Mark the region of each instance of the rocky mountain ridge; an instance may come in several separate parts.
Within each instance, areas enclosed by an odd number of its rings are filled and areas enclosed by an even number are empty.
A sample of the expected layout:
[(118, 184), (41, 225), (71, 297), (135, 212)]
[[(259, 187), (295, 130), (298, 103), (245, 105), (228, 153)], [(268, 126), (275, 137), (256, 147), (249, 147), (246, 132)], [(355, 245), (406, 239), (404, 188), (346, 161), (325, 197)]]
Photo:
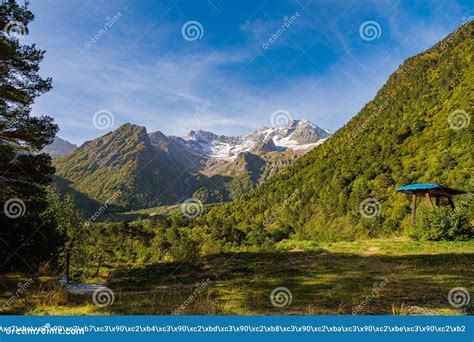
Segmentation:
[[(57, 183), (62, 185), (67, 184), (65, 192), (78, 191), (82, 200), (87, 197), (99, 203), (110, 202), (125, 209), (144, 208), (164, 204), (176, 203), (191, 197), (197, 197), (205, 202), (210, 198), (219, 198), (225, 200), (234, 199), (275, 174), (314, 147), (325, 141), (330, 133), (305, 120), (295, 120), (282, 127), (276, 128), (263, 128), (246, 135), (236, 137), (219, 135), (201, 130), (191, 132), (185, 137), (167, 136), (159, 131), (148, 133), (145, 127), (129, 124), (125, 124), (101, 137), (88, 141), (61, 157), (53, 159), (57, 172)], [(119, 192), (121, 196), (113, 196)]]

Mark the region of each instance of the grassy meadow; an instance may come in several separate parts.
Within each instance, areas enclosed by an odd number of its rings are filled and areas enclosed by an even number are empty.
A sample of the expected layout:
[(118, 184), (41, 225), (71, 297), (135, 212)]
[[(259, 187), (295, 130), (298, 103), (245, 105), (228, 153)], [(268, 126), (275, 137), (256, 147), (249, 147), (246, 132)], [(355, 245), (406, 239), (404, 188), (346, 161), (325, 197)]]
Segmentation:
[[(102, 308), (95, 306), (90, 295), (75, 295), (68, 293), (45, 271), (43, 276), (33, 278), (33, 284), (9, 306), (2, 314), (55, 315), (112, 315), (127, 314), (160, 315), (180, 314), (187, 315), (271, 315), (290, 314), (345, 315), (349, 314), (372, 315), (441, 315), (472, 314), (472, 308), (463, 311), (450, 306), (447, 299), (449, 291), (455, 287), (464, 287), (472, 292), (474, 288), (474, 241), (458, 242), (415, 242), (405, 238), (393, 238), (314, 244), (293, 242), (282, 251), (227, 253), (205, 256), (192, 264), (184, 262), (162, 262), (156, 263), (103, 265), (97, 278), (87, 280), (91, 282), (104, 282), (114, 293), (114, 304)], [(30, 276), (16, 273), (0, 277), (1, 294), (0, 308), (14, 295), (19, 282), (24, 283)], [(269, 296), (276, 287), (285, 287), (291, 292), (291, 303), (287, 297), (284, 307), (273, 306)]]

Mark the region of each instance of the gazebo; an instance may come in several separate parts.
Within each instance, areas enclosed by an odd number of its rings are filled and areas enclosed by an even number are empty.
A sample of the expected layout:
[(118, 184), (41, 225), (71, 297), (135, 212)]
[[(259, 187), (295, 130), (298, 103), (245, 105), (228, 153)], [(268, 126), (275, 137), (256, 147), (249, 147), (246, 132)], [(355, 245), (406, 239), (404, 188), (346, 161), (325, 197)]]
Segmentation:
[(452, 198), (454, 195), (465, 194), (466, 192), (462, 190), (442, 186), (438, 184), (424, 183), (417, 183), (403, 186), (395, 190), (398, 192), (407, 193), (412, 193), (412, 224), (414, 224), (416, 219), (416, 206), (417, 196), (423, 196), (427, 203), (430, 208), (434, 208), (432, 198), (435, 197), (435, 204), (439, 207), (441, 202), (441, 198), (447, 198), (447, 200), (452, 209), (455, 209), (455, 205)]

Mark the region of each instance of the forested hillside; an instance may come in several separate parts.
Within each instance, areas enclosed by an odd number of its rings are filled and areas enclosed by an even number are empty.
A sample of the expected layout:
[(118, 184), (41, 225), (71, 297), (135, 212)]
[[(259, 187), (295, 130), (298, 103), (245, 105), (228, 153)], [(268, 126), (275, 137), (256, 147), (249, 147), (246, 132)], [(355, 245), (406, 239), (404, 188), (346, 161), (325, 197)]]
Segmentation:
[[(469, 122), (474, 102), (473, 30), (474, 23), (470, 21), (428, 51), (408, 59), (391, 76), (372, 101), (365, 105), (355, 117), (321, 146), (307, 154), (277, 176), (235, 201), (217, 207), (191, 224), (215, 238), (221, 238), (231, 245), (237, 243), (262, 244), (290, 237), (303, 238), (338, 238), (358, 236), (375, 236), (397, 232), (409, 220), (410, 202), (406, 196), (395, 192), (398, 186), (415, 182), (440, 183), (449, 186), (471, 190), (473, 165), (472, 146), (473, 127)], [(361, 216), (360, 205), (367, 198), (373, 199), (380, 204), (380, 211), (372, 217)]]
[[(77, 148), (71, 148), (53, 160), (56, 171), (55, 183), (59, 186), (62, 192), (72, 194), (76, 204), (86, 215), (90, 215), (106, 203), (110, 210), (140, 209), (163, 205), (175, 204), (192, 197), (206, 203), (222, 202), (237, 198), (254, 187), (277, 173), (296, 159), (323, 142), (331, 134), (306, 120), (292, 120), (281, 127), (263, 128), (242, 136), (219, 136), (210, 132), (200, 131), (192, 131), (185, 137), (167, 136), (160, 132), (147, 133), (146, 128), (128, 123), (100, 137), (86, 142)], [(44, 151), (49, 153), (55, 149), (55, 144), (51, 144)]]
[[(137, 125), (125, 124), (116, 130), (94, 140), (85, 143), (80, 147), (61, 157), (54, 160), (57, 178), (56, 182), (67, 192), (85, 194), (94, 200), (111, 203), (119, 206), (137, 208), (157, 205), (170, 198), (176, 200), (180, 190), (174, 181), (176, 172), (173, 168), (162, 160), (162, 156), (158, 155), (151, 143), (145, 128)], [(77, 200), (82, 197), (77, 195), (76, 200), (82, 209), (87, 205)]]

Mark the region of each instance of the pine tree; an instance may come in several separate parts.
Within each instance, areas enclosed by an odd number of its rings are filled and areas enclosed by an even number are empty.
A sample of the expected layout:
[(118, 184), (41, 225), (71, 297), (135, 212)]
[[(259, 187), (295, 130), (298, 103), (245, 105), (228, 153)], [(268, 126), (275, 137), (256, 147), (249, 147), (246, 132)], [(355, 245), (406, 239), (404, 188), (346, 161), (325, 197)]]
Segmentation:
[(48, 155), (36, 153), (52, 141), (58, 129), (52, 118), (45, 116), (36, 117), (31, 115), (31, 107), (35, 99), (51, 89), (51, 78), (42, 79), (39, 75), (39, 64), (43, 59), (45, 51), (37, 49), (35, 44), (25, 45), (21, 43), (22, 37), (28, 33), (28, 25), (34, 18), (32, 12), (28, 10), (28, 1), (22, 7), (13, 0), (5, 0), (0, 5), (0, 202), (3, 207), (0, 223), (2, 227), (0, 234), (0, 269), (9, 268), (6, 266), (22, 265), (29, 268), (33, 266), (52, 252), (49, 240), (54, 239), (54, 231), (49, 220), (41, 215), (46, 207), (44, 185), (50, 183), (54, 169), (51, 165), (51, 159)]

